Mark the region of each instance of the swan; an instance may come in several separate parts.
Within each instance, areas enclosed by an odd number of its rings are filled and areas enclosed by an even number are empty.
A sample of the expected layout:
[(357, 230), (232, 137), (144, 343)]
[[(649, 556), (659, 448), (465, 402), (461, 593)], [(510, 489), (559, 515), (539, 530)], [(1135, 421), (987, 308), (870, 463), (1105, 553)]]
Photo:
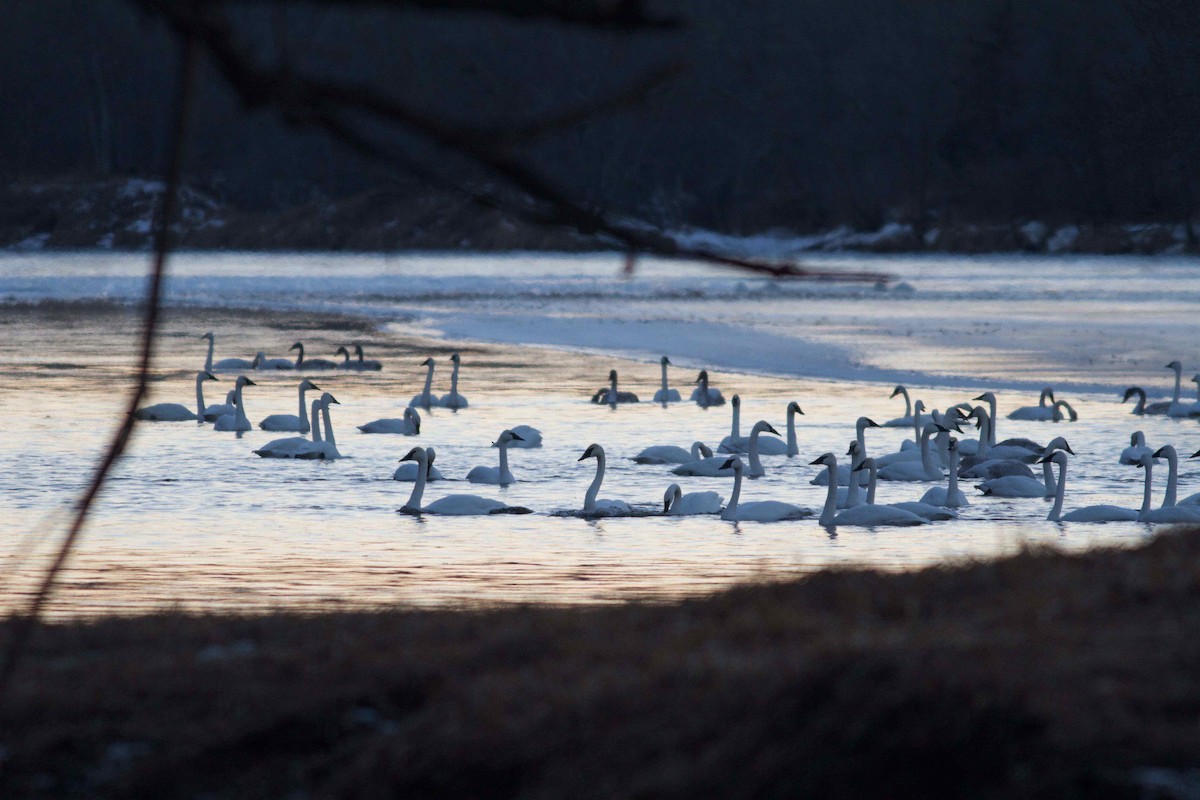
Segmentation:
[(311, 439), (300, 436), (272, 440), (262, 447), (253, 451), (257, 455), (264, 458), (293, 459), (304, 459), (308, 460), (325, 458), (326, 450), (321, 435), (320, 415), (323, 407), (322, 399), (313, 399), (311, 406)]
[[(1068, 402), (1064, 400), (1058, 400), (1054, 402), (1052, 409), (1053, 411), (1052, 422), (1060, 422), (1066, 419), (1072, 422), (1078, 421), (1078, 414)], [(1063, 413), (1064, 408), (1066, 413)]]
[(438, 403), (439, 406), (452, 409), (458, 409), (467, 408), (469, 404), (467, 398), (458, 392), (458, 379), (461, 361), (460, 353), (455, 353), (450, 357), (453, 364), (451, 380), (451, 389), (449, 393), (441, 397)]
[[(859, 417), (856, 423), (856, 441), (858, 445), (859, 457), (863, 458), (867, 457), (867, 450), (865, 440), (865, 430), (869, 427), (881, 427), (868, 417)], [(841, 465), (836, 471), (838, 485), (848, 485), (851, 479), (851, 465)], [(830, 474), (828, 471), (822, 471), (809, 482), (813, 485), (824, 485)], [(865, 485), (866, 476), (859, 474), (858, 478), (860, 485)], [(942, 477), (939, 472), (938, 478)]]
[(592, 398), (592, 402), (598, 404), (606, 404), (612, 406), (619, 404), (636, 403), (640, 401), (637, 395), (631, 392), (618, 391), (618, 377), (617, 372), (614, 368), (609, 374), (610, 386), (597, 391)]
[(253, 427), (246, 416), (243, 397), (243, 390), (245, 386), (255, 386), (255, 382), (244, 376), (238, 376), (235, 385), (235, 404), (234, 413), (220, 416), (214, 421), (214, 429), (218, 431), (251, 431)]
[(835, 475), (839, 466), (836, 457), (833, 453), (827, 453), (810, 464), (824, 466), (828, 475), (827, 482), (828, 486), (826, 500), (818, 523), (824, 527), (831, 528), (839, 525), (860, 526), (908, 526), (924, 524), (927, 520), (910, 512), (897, 508), (867, 504), (846, 509), (839, 513), (837, 509), (837, 491)]
[(760, 434), (766, 432), (778, 435), (776, 430), (767, 421), (759, 421), (752, 427), (749, 446), (749, 458), (750, 466), (748, 475), (753, 478), (765, 476), (765, 471), (759, 458), (759, 450), (766, 440), (760, 440)]
[(627, 502), (622, 500), (602, 499), (596, 499), (604, 478), (606, 466), (605, 452), (602, 446), (598, 444), (590, 444), (577, 461), (582, 461), (589, 458), (595, 458), (597, 463), (596, 475), (586, 493), (582, 513), (591, 516), (622, 516), (631, 515), (633, 511)]
[(210, 331), (199, 337), (209, 341), (208, 352), (205, 368), (205, 372), (222, 371), (239, 371), (257, 368), (256, 359), (250, 360), (238, 358), (229, 358), (219, 361), (213, 366), (212, 361), (214, 342), (214, 334)]
[[(1163, 524), (1200, 522), (1200, 505), (1175, 505), (1175, 496), (1177, 485), (1177, 457), (1172, 446), (1168, 445), (1153, 454), (1144, 454), (1138, 464), (1145, 470), (1146, 494), (1142, 508), (1139, 514), (1139, 521), (1145, 523), (1158, 523)], [(1158, 456), (1166, 456), (1172, 466), (1168, 479), (1167, 491), (1162, 506), (1157, 509), (1150, 509), (1151, 478), (1154, 461)], [(1168, 453), (1164, 452), (1168, 447), (1172, 452)]]
[(681, 487), (677, 484), (671, 484), (667, 489), (664, 496), (664, 515), (679, 516), (711, 514), (719, 513), (722, 509), (723, 497), (716, 492), (708, 491), (683, 494)]
[(695, 402), (702, 407), (719, 406), (725, 404), (725, 400), (720, 390), (709, 386), (709, 376), (706, 370), (701, 370), (696, 381), (697, 385), (690, 397), (690, 401)]
[(655, 394), (652, 401), (664, 404), (671, 402), (678, 402), (682, 400), (678, 390), (669, 388), (668, 383), (667, 368), (671, 363), (667, 356), (663, 355), (660, 360), (661, 368), (661, 388)]
[(1041, 391), (1038, 406), (1027, 406), (1018, 408), (1008, 414), (1007, 418), (1013, 420), (1044, 421), (1051, 421), (1054, 417), (1054, 409), (1052, 405), (1047, 405), (1047, 400), (1053, 405), (1054, 400), (1053, 390), (1048, 387)]
[(213, 371), (213, 367), (212, 360), (214, 352), (214, 336), (212, 330), (204, 334), (199, 338), (208, 340), (207, 354), (204, 366), (204, 371), (210, 373)]
[(324, 436), (324, 441), (319, 443), (323, 459), (332, 460), (343, 458), (337, 448), (332, 426), (329, 405), (334, 404), (341, 404), (328, 392), (324, 392), (319, 400), (321, 408), (322, 423)]
[(1022, 475), (1007, 475), (983, 481), (975, 487), (986, 496), (1013, 498), (1044, 498), (1053, 497), (1056, 491), (1056, 483), (1051, 462), (1047, 461), (1042, 464), (1043, 470), (1043, 479), (1039, 481), (1035, 478)]
[(298, 341), (291, 346), (288, 350), (297, 350), (298, 354), (294, 364), (294, 369), (299, 370), (324, 370), (333, 369), (338, 366), (336, 362), (330, 360), (318, 358), (305, 360), (303, 343)]
[(253, 362), (253, 368), (261, 371), (274, 370), (294, 370), (295, 364), (291, 359), (281, 358), (267, 358), (263, 351), (259, 351), (256, 356)]
[(1167, 415), (1174, 418), (1185, 417), (1189, 416), (1193, 405), (1181, 402), (1181, 389), (1182, 365), (1178, 360), (1174, 360), (1165, 367), (1174, 371), (1175, 375), (1173, 394), (1172, 399), (1167, 410)]
[(897, 481), (940, 481), (943, 477), (940, 469), (934, 461), (929, 442), (930, 438), (940, 431), (949, 432), (946, 428), (935, 423), (930, 423), (925, 426), (920, 439), (920, 451), (921, 457), (919, 461), (907, 461), (890, 464), (878, 470), (878, 478), (882, 480)]
[(1132, 396), (1139, 398), (1131, 411), (1133, 415), (1159, 415), (1166, 414), (1171, 404), (1167, 401), (1161, 401), (1147, 404), (1147, 394), (1143, 388), (1134, 386), (1126, 389), (1121, 402), (1127, 402)]
[(271, 415), (260, 421), (259, 428), (266, 431), (293, 432), (308, 433), (310, 429), (308, 418), (306, 411), (305, 393), (309, 390), (319, 390), (319, 387), (308, 380), (304, 380), (299, 385), (299, 409), (297, 415), (287, 415), (281, 414)]
[(1153, 449), (1147, 446), (1143, 431), (1137, 431), (1130, 435), (1130, 445), (1123, 450), (1119, 456), (1118, 463), (1128, 465), (1139, 465), (1142, 454), (1149, 454), (1153, 452)]
[(1194, 495), (1177, 504), (1177, 495), (1179, 464), (1177, 451), (1174, 446), (1167, 444), (1151, 454), (1152, 459), (1156, 461), (1160, 458), (1165, 458), (1168, 462), (1169, 469), (1167, 486), (1163, 502), (1163, 507), (1170, 507), (1178, 505), (1194, 505), (1194, 502), (1187, 502), (1194, 497), (1200, 497), (1200, 495)]
[(500, 501), (475, 495), (461, 494), (447, 495), (422, 508), (421, 503), (427, 481), (428, 457), (424, 448), (415, 447), (400, 461), (415, 461), (418, 466), (417, 475), (412, 492), (407, 502), (399, 511), (403, 513), (415, 515), (426, 514), (457, 516), (489, 515), (496, 514), (525, 514), (532, 513), (530, 509), (517, 506), (509, 506)]
[[(740, 396), (735, 394), (731, 399), (732, 411), (731, 434), (725, 437), (716, 450), (721, 453), (732, 454), (748, 453), (750, 444), (750, 437), (741, 437), (740, 432)], [(779, 439), (762, 438), (759, 443), (759, 452), (764, 455), (787, 455), (788, 445)], [(751, 470), (751, 476), (755, 475)]]
[(902, 385), (897, 385), (888, 399), (894, 398), (898, 395), (902, 395), (905, 402), (905, 410), (904, 415), (883, 423), (882, 427), (909, 427), (914, 424), (912, 404), (909, 393), (906, 387)]
[(379, 419), (357, 427), (363, 434), (386, 434), (419, 435), (421, 426), (421, 417), (415, 408), (405, 408), (403, 418), (387, 418)]
[[(887, 505), (912, 513), (928, 521), (943, 521), (957, 518), (957, 512), (945, 507), (932, 505), (917, 501), (906, 501)], [(865, 504), (870, 505), (875, 505), (875, 499), (878, 467), (874, 458), (869, 457), (862, 460), (857, 469), (868, 473), (868, 479), (866, 499)]]
[(690, 451), (676, 445), (665, 445), (651, 446), (644, 449), (632, 459), (635, 463), (644, 464), (685, 464), (713, 456), (712, 451), (703, 443), (698, 441), (693, 443)]
[[(414, 461), (400, 463), (393, 474), (393, 480), (408, 482), (415, 482), (418, 473), (419, 465)], [(427, 456), (426, 473), (426, 481), (445, 480), (443, 474), (433, 465), (436, 457), (436, 453), (433, 447), (425, 448)]]
[(350, 358), (350, 352), (345, 346), (339, 346), (334, 354), (343, 356), (343, 362), (335, 364), (337, 369), (350, 370), (355, 369), (354, 365)]
[(233, 414), (235, 409), (236, 392), (230, 389), (226, 395), (225, 402), (223, 403), (209, 405), (204, 409), (203, 418), (205, 422), (213, 422), (219, 417), (226, 414)]
[(997, 398), (993, 392), (988, 391), (972, 399), (975, 401), (980, 401), (988, 403), (987, 413), (990, 424), (988, 441), (990, 446), (996, 446), (997, 416)]
[(202, 390), (202, 383), (207, 380), (217, 380), (209, 371), (200, 371), (196, 373), (195, 384), (197, 411), (193, 413), (187, 407), (177, 403), (160, 403), (138, 409), (134, 412), (134, 417), (139, 420), (150, 421), (182, 421), (203, 420), (205, 408)]
[[(428, 367), (424, 387), (421, 393), (413, 396), (408, 405), (410, 407), (420, 407), (428, 410), (434, 405), (438, 403), (437, 399), (431, 392), (435, 363), (433, 358), (429, 357), (425, 361), (421, 362), (420, 366)], [(347, 353), (347, 364), (349, 362)]]
[(723, 455), (714, 457), (711, 450), (703, 445), (700, 453), (702, 457), (677, 466), (670, 471), (674, 474), (683, 476), (704, 477), (725, 477), (732, 473), (726, 465), (728, 458)]
[[(861, 486), (859, 480), (848, 480), (847, 485), (837, 487), (837, 507), (841, 509), (850, 508), (862, 505), (865, 501), (860, 495)], [(864, 459), (861, 454), (857, 440), (851, 440), (846, 456), (850, 456), (850, 468), (852, 477), (856, 468)]]
[(351, 362), (353, 366), (351, 368), (360, 371), (379, 371), (383, 368), (380, 361), (372, 359), (364, 359), (364, 351), (361, 345), (356, 343), (354, 346), (355, 355), (357, 356), (357, 361)]
[(734, 487), (729, 503), (720, 515), (723, 520), (732, 521), (748, 521), (769, 522), (799, 519), (813, 516), (810, 509), (776, 501), (758, 501), (739, 504), (743, 477), (744, 465), (740, 458), (734, 456), (726, 459), (724, 467), (734, 473)]
[(799, 451), (795, 423), (795, 415), (805, 415), (797, 402), (793, 401), (788, 404), (786, 411), (787, 417), (787, 437), (786, 454), (789, 458), (794, 457), (799, 455)]
[(1139, 511), (1105, 504), (1089, 506), (1073, 510), (1066, 514), (1061, 514), (1065, 495), (1067, 456), (1064, 451), (1058, 450), (1046, 456), (1041, 461), (1051, 461), (1059, 467), (1054, 505), (1046, 519), (1055, 522), (1066, 521), (1089, 522), (1138, 521)]
[(509, 428), (513, 433), (520, 437), (520, 439), (511, 443), (509, 447), (524, 449), (542, 448), (542, 433), (537, 429), (527, 425), (517, 425)]
[(958, 440), (954, 437), (950, 437), (948, 445), (949, 458), (948, 487), (934, 487), (925, 492), (920, 501), (926, 504), (951, 508), (958, 508), (969, 505), (969, 500), (958, 486), (959, 455), (957, 449)]
[(499, 450), (499, 467), (477, 466), (471, 469), (466, 477), (469, 482), (505, 486), (518, 481), (509, 470), (507, 455), (508, 445), (513, 441), (519, 441), (520, 437), (508, 430), (504, 430), (494, 444)]

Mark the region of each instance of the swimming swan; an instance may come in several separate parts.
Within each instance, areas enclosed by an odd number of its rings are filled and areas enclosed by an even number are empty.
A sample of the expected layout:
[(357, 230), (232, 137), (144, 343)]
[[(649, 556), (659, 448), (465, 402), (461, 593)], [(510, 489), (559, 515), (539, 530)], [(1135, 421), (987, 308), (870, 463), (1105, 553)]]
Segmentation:
[(715, 514), (721, 511), (724, 498), (716, 492), (708, 491), (683, 494), (681, 487), (677, 484), (671, 484), (667, 489), (664, 496), (663, 515), (679, 516)]
[(1175, 374), (1174, 386), (1172, 399), (1168, 407), (1167, 416), (1175, 418), (1188, 417), (1192, 409), (1192, 404), (1182, 402), (1181, 397), (1181, 388), (1182, 364), (1177, 359), (1166, 365), (1166, 368), (1173, 370)]
[(799, 456), (799, 451), (796, 431), (795, 418), (796, 415), (805, 415), (797, 402), (793, 401), (788, 404), (786, 411), (787, 426), (786, 431), (787, 437), (786, 454), (789, 458)]
[(458, 353), (454, 353), (451, 357), (453, 364), (451, 379), (451, 389), (449, 393), (441, 397), (438, 403), (441, 407), (453, 409), (458, 409), (467, 408), (469, 404), (467, 398), (458, 392), (458, 380), (461, 362), (461, 358)]
[(1159, 415), (1166, 414), (1172, 404), (1168, 401), (1160, 401), (1152, 403), (1147, 403), (1147, 393), (1140, 387), (1134, 386), (1126, 389), (1121, 402), (1126, 402), (1132, 397), (1138, 397), (1137, 401), (1130, 413), (1136, 415)]
[[(1066, 514), (1061, 513), (1065, 496), (1067, 456), (1064, 451), (1058, 450), (1044, 457), (1041, 461), (1050, 461), (1058, 466), (1058, 481), (1054, 504), (1046, 519), (1054, 522), (1067, 521), (1090, 522), (1137, 521), (1140, 513), (1132, 509), (1105, 504), (1089, 506), (1073, 510)], [(1149, 492), (1148, 485), (1145, 491)]]
[[(393, 480), (405, 482), (415, 482), (418, 473), (419, 465), (414, 461), (406, 462), (402, 461), (393, 474)], [(445, 480), (443, 474), (433, 465), (436, 457), (436, 453), (433, 447), (425, 448), (427, 456), (426, 475), (427, 481)]]
[(729, 459), (725, 456), (713, 456), (710, 449), (704, 447), (700, 454), (704, 457), (680, 465), (670, 470), (674, 474), (683, 476), (704, 477), (725, 477), (731, 474), (731, 469), (726, 465)]
[(399, 512), (414, 515), (428, 514), (458, 516), (490, 515), (497, 514), (524, 514), (533, 513), (527, 507), (509, 506), (500, 501), (475, 495), (461, 494), (447, 495), (422, 508), (421, 503), (427, 480), (428, 457), (424, 448), (415, 447), (401, 461), (415, 461), (419, 467), (411, 495)]
[[(865, 430), (869, 427), (881, 427), (868, 417), (859, 417), (855, 425), (859, 459), (867, 457), (867, 450), (865, 440)], [(838, 485), (848, 485), (852, 477), (851, 465), (840, 465), (835, 472)], [(809, 482), (813, 485), (824, 485), (831, 473), (823, 470)], [(853, 476), (861, 485), (865, 485), (867, 478), (861, 473), (857, 476)], [(942, 476), (939, 471), (938, 480)]]
[(920, 502), (932, 505), (953, 508), (958, 508), (969, 505), (969, 500), (959, 488), (958, 483), (959, 456), (957, 450), (958, 440), (954, 437), (950, 437), (948, 447), (950, 458), (947, 487), (934, 487), (928, 490), (921, 498)]
[(213, 422), (219, 417), (226, 414), (233, 414), (236, 407), (235, 403), (236, 393), (234, 390), (228, 390), (224, 403), (214, 404), (208, 405), (204, 410), (202, 419), (206, 422)]
[(222, 371), (239, 371), (257, 368), (256, 360), (249, 360), (238, 358), (226, 358), (213, 365), (212, 360), (214, 345), (214, 334), (210, 331), (199, 337), (209, 341), (208, 352), (205, 368), (205, 372)]
[[(831, 529), (840, 525), (855, 526), (911, 526), (924, 524), (927, 520), (910, 512), (888, 506), (875, 505), (870, 503), (845, 509), (839, 513), (837, 509), (837, 491), (835, 475), (839, 467), (836, 456), (832, 453), (826, 453), (810, 464), (824, 466), (829, 476), (826, 500), (818, 521), (821, 526)], [(868, 478), (868, 490), (870, 493), (870, 483)], [(859, 475), (854, 475), (855, 483)], [(873, 501), (873, 493), (870, 497)]]
[(635, 463), (644, 464), (686, 464), (712, 456), (712, 451), (703, 443), (698, 441), (693, 443), (690, 451), (676, 445), (660, 445), (647, 447), (632, 459)]
[(357, 427), (363, 434), (386, 434), (419, 435), (421, 427), (421, 417), (415, 408), (407, 407), (404, 411), (403, 418), (382, 418)]
[(298, 392), (299, 400), (299, 409), (297, 415), (278, 414), (269, 416), (260, 421), (259, 426), (261, 430), (276, 432), (291, 432), (308, 433), (310, 429), (305, 398), (306, 390), (319, 390), (318, 386), (306, 379), (300, 383)]
[[(905, 501), (885, 505), (903, 510), (929, 521), (943, 521), (957, 518), (957, 512), (942, 506), (937, 506), (917, 501)], [(862, 460), (857, 469), (861, 472), (867, 472), (869, 476), (868, 480), (866, 500), (866, 505), (875, 505), (878, 467), (874, 458), (869, 457)]]
[(424, 387), (421, 393), (413, 396), (408, 405), (410, 407), (420, 407), (428, 410), (438, 402), (432, 393), (431, 389), (435, 365), (434, 359), (429, 357), (419, 365), (427, 367), (427, 372)]
[(744, 465), (740, 458), (735, 456), (726, 459), (725, 468), (732, 471), (734, 476), (734, 487), (729, 503), (719, 516), (725, 521), (744, 521), (773, 522), (806, 518), (813, 515), (811, 509), (776, 501), (758, 501), (739, 504), (743, 479)]
[[(1006, 418), (1014, 420), (1041, 421), (1050, 421), (1054, 419), (1054, 397), (1053, 390), (1049, 387), (1042, 389), (1037, 406), (1027, 406), (1018, 408), (1008, 414)], [(1052, 404), (1047, 406), (1047, 399)]]
[(720, 390), (709, 386), (709, 376), (706, 370), (701, 370), (696, 381), (697, 385), (690, 397), (690, 401), (695, 402), (702, 407), (721, 406), (726, 402)]
[[(1048, 460), (1042, 464), (1043, 480), (1021, 475), (1008, 475), (986, 480), (976, 486), (985, 496), (1012, 498), (1044, 498), (1053, 497), (1057, 491), (1052, 464)], [(1066, 448), (1066, 452), (1074, 453), (1070, 449)]]
[(259, 351), (256, 356), (253, 362), (253, 368), (261, 371), (274, 370), (294, 370), (295, 364), (291, 359), (279, 358), (267, 358), (263, 351)]
[(160, 403), (138, 409), (133, 413), (136, 419), (148, 421), (183, 421), (202, 420), (205, 409), (202, 390), (202, 383), (207, 380), (217, 380), (209, 371), (201, 371), (196, 373), (195, 384), (197, 411), (193, 412), (181, 404), (175, 403)]
[[(263, 458), (294, 459), (314, 460), (319, 459), (335, 459), (340, 457), (332, 440), (332, 432), (329, 426), (328, 404), (337, 402), (330, 393), (324, 393), (321, 398), (314, 399), (311, 404), (311, 439), (303, 437), (290, 437), (274, 440), (253, 452)], [(324, 441), (321, 434), (321, 417), (324, 413), (326, 426), (331, 438), (329, 443)]]
[(234, 413), (220, 416), (214, 421), (214, 430), (219, 431), (252, 431), (252, 426), (247, 417), (244, 406), (243, 387), (256, 385), (253, 381), (244, 376), (239, 376), (235, 384), (235, 406)]
[(590, 400), (596, 404), (606, 404), (612, 406), (619, 404), (638, 403), (639, 399), (635, 393), (618, 391), (618, 372), (614, 369), (609, 372), (610, 385), (597, 391)]
[(1153, 449), (1147, 446), (1143, 431), (1135, 431), (1130, 438), (1130, 446), (1126, 447), (1121, 453), (1118, 460), (1119, 464), (1132, 465), (1138, 465), (1142, 455), (1152, 453)]
[(1157, 509), (1149, 509), (1149, 489), (1148, 487), (1146, 500), (1139, 515), (1139, 521), (1145, 523), (1167, 524), (1200, 522), (1200, 506), (1190, 505), (1176, 505), (1175, 496), (1177, 485), (1177, 457), (1172, 446), (1168, 445), (1151, 455), (1147, 454), (1143, 455), (1139, 464), (1146, 472), (1146, 486), (1151, 487), (1151, 475), (1154, 462), (1157, 457), (1167, 457), (1172, 468), (1169, 474), (1167, 490), (1162, 506)]
[[(739, 454), (748, 453), (750, 444), (750, 437), (744, 437), (740, 435), (740, 395), (734, 395), (731, 400), (732, 410), (731, 433), (723, 439), (717, 448), (718, 452), (730, 454)], [(759, 452), (764, 455), (787, 455), (788, 445), (779, 439), (762, 438), (759, 443), (760, 448)]]
[(671, 363), (667, 356), (663, 355), (660, 360), (661, 368), (661, 388), (655, 394), (653, 398), (653, 402), (665, 404), (671, 402), (678, 402), (682, 400), (680, 394), (677, 390), (669, 388), (668, 383), (667, 368)]
[(379, 371), (383, 368), (380, 361), (372, 359), (364, 359), (364, 351), (361, 344), (354, 344), (354, 350), (358, 360), (350, 363), (353, 365), (349, 368), (361, 371)]
[(598, 499), (598, 494), (604, 478), (606, 466), (605, 452), (602, 446), (598, 444), (590, 444), (577, 461), (582, 461), (589, 458), (595, 458), (597, 463), (596, 476), (586, 492), (582, 513), (589, 516), (624, 516), (633, 515), (633, 510), (624, 500)]
[(318, 358), (305, 360), (305, 352), (303, 343), (298, 341), (291, 346), (288, 350), (298, 350), (298, 354), (294, 364), (294, 369), (299, 370), (324, 370), (333, 369), (338, 366), (336, 362), (330, 360)]
[(879, 480), (896, 481), (940, 481), (943, 477), (940, 469), (935, 462), (930, 447), (930, 438), (941, 432), (948, 432), (947, 428), (936, 423), (930, 423), (925, 426), (920, 439), (920, 461), (906, 461), (889, 464), (878, 471)]
[(913, 415), (913, 408), (909, 393), (906, 387), (902, 385), (897, 385), (888, 399), (895, 398), (898, 394), (903, 397), (905, 404), (905, 411), (903, 416), (895, 418), (884, 423), (881, 427), (909, 427), (914, 424)]
[(504, 430), (494, 444), (499, 450), (499, 467), (477, 466), (471, 469), (466, 477), (469, 482), (505, 486), (509, 485), (517, 481), (509, 469), (507, 455), (508, 445), (514, 441), (520, 441), (520, 437), (509, 430)]

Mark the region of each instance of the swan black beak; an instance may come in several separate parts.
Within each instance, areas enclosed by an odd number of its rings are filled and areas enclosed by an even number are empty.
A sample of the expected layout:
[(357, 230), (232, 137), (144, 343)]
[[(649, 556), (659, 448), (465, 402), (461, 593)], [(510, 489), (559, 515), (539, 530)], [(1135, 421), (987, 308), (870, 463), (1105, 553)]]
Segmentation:
[(983, 395), (979, 395), (981, 396), (974, 397), (973, 400), (976, 401), (983, 401), (987, 398)]
[(1071, 455), (1075, 455), (1074, 451), (1071, 448), (1065, 441), (1062, 449), (1071, 454)]
[(310, 382), (311, 391), (312, 390), (318, 390), (321, 388), (320, 387)]
[(768, 425), (766, 429), (766, 430), (771, 433), (777, 435), (779, 435), (778, 431), (772, 426)]
[(210, 373), (205, 372), (205, 378), (206, 380), (219, 381), (215, 376)]
[(1197, 453), (1192, 454), (1189, 458), (1195, 458), (1200, 457), (1200, 451), (1195, 452)]
[(247, 386), (253, 386), (257, 385), (255, 382), (250, 379), (246, 378), (244, 380), (244, 385)]
[(866, 421), (868, 427), (880, 427), (877, 423), (872, 420), (868, 418)]
[(722, 465), (721, 469), (728, 469), (733, 467), (735, 459), (731, 458), (726, 460), (726, 462)]
[(331, 396), (329, 402), (333, 404), (339, 404), (341, 403)]
[(810, 465), (822, 465), (824, 464), (823, 457), (824, 459), (823, 455), (822, 457), (817, 459), (812, 462), (810, 462)]
[(889, 399), (896, 397), (900, 392), (900, 387), (896, 387), (896, 388), (893, 392), (889, 397)]
[(411, 461), (416, 460), (415, 455), (417, 451), (417, 448), (413, 448), (410, 452), (400, 459), (401, 462), (407, 461)]

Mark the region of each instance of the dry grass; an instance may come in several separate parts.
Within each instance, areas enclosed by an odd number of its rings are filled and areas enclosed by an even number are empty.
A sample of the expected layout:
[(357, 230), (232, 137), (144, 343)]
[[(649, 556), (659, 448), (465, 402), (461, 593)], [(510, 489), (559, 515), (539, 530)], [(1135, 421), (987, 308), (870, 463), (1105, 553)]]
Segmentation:
[(0, 797), (50, 796), (179, 797), (1148, 797), (1130, 782), (1132, 771), (1145, 766), (1190, 767), (1200, 753), (1200, 532), (1161, 535), (1142, 549), (1083, 554), (1026, 553), (1000, 562), (895, 575), (860, 572), (823, 573), (795, 583), (748, 587), (681, 604), (574, 609), (522, 608), (238, 618), (169, 615), (54, 626), (39, 633), (0, 722), (0, 744), (5, 748)]

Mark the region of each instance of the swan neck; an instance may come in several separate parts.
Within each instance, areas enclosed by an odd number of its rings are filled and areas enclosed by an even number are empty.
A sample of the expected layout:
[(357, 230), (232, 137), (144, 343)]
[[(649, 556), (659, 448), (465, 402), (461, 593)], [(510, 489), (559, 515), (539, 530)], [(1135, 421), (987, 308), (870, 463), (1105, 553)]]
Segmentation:
[(320, 400), (314, 400), (311, 405), (311, 429), (312, 441), (315, 443), (321, 443), (322, 439), (320, 425)]
[(866, 503), (868, 505), (873, 505), (875, 502), (875, 498), (877, 483), (877, 466), (873, 463), (869, 468), (869, 473)]
[(197, 417), (199, 422), (204, 422), (204, 417), (205, 405), (203, 395), (202, 386), (205, 378), (204, 374), (198, 374), (196, 378), (196, 391)]
[(977, 452), (977, 456), (982, 460), (991, 449), (993, 436), (991, 420), (985, 415), (980, 421), (979, 445)]
[(499, 469), (501, 482), (512, 482), (512, 477), (509, 470), (507, 454), (508, 446), (507, 442), (498, 444), (499, 456)]
[(869, 482), (869, 477), (861, 472), (854, 472), (855, 468), (859, 467), (865, 459), (861, 446), (851, 459), (851, 476), (848, 482), (846, 506), (848, 508), (858, 504), (859, 491), (865, 480)]
[(460, 362), (456, 361), (454, 364), (451, 377), (451, 395), (452, 397), (457, 395), (457, 388), (460, 366)]
[(209, 338), (208, 343), (206, 360), (205, 361), (205, 372), (212, 372), (212, 362), (214, 351), (214, 338)]
[(726, 518), (732, 517), (736, 511), (739, 503), (743, 477), (741, 471), (734, 469), (734, 486), (730, 500), (722, 516)]
[(1145, 464), (1143, 502), (1139, 514), (1139, 518), (1143, 518), (1150, 512), (1152, 505), (1152, 461)]
[(300, 433), (308, 433), (309, 426), (308, 417), (306, 410), (305, 395), (307, 390), (302, 385), (299, 391), (299, 404), (298, 417), (301, 428)]
[[(303, 368), (304, 352), (304, 347), (302, 343), (299, 343), (298, 352), (295, 363), (295, 369), (299, 370)], [(303, 411), (300, 416), (304, 419)]]
[(988, 401), (989, 406), (988, 419), (989, 430), (988, 437), (989, 445), (994, 446), (996, 441), (997, 400), (992, 396)]
[(664, 400), (668, 391), (668, 385), (667, 364), (662, 362), (661, 367), (661, 387)]
[(957, 499), (958, 489), (959, 454), (956, 448), (951, 454), (949, 472), (947, 506), (951, 508), (956, 508), (960, 505)]
[(249, 424), (244, 405), (243, 398), (243, 386), (239, 385), (235, 390), (236, 414), (236, 420), (240, 423)]
[(749, 457), (751, 476), (756, 475), (763, 474), (764, 471), (761, 464), (758, 451), (758, 444), (760, 431), (756, 428), (751, 432), (749, 447)]
[(422, 405), (428, 408), (431, 404), (431, 393), (432, 381), (434, 369), (434, 364), (429, 364), (427, 374), (422, 393), (421, 398)]
[(594, 511), (599, 491), (602, 484), (605, 472), (605, 456), (602, 454), (596, 454), (597, 465), (596, 474), (585, 495), (584, 508), (582, 509), (586, 512)]
[(827, 526), (833, 523), (836, 515), (837, 490), (838, 486), (836, 462), (832, 465), (826, 465), (829, 480), (828, 483), (826, 500), (819, 521), (822, 526)]
[(322, 410), (322, 419), (324, 427), (324, 433), (325, 439), (330, 445), (332, 450), (336, 453), (336, 444), (332, 427), (330, 413), (328, 405), (323, 405)]
[(1061, 515), (1064, 502), (1066, 481), (1066, 463), (1064, 462), (1059, 465), (1058, 476), (1058, 484), (1056, 488), (1055, 501), (1053, 506), (1047, 518), (1050, 521), (1057, 522), (1061, 520)]
[(911, 416), (912, 412), (912, 405), (908, 391), (905, 387), (901, 387), (901, 393), (904, 399), (906, 405), (905, 416)]
[(1045, 487), (1045, 496), (1051, 496), (1056, 494), (1057, 487), (1054, 475), (1052, 462), (1046, 461), (1043, 465), (1043, 479)]
[(934, 463), (930, 447), (930, 439), (935, 432), (937, 432), (935, 428), (930, 428), (923, 432), (920, 441), (920, 450), (922, 465), (927, 476), (938, 470)]
[(1164, 497), (1163, 507), (1175, 507), (1176, 501), (1178, 478), (1178, 458), (1175, 452), (1168, 450), (1167, 455), (1168, 463), (1169, 467), (1166, 493)]
[(798, 445), (795, 422), (795, 411), (789, 407), (787, 414), (787, 453), (790, 458), (798, 455)]
[(734, 441), (732, 443), (734, 447), (738, 446), (736, 440), (740, 439), (740, 403), (734, 405), (732, 411), (732, 424), (731, 437)]
[(1147, 398), (1144, 391), (1139, 391), (1135, 393), (1138, 399), (1134, 409), (1133, 413), (1137, 415), (1144, 415)]
[(417, 462), (417, 476), (409, 499), (405, 507), (416, 510), (420, 510), (424, 491), (426, 486), (428, 467), (428, 460), (424, 450), (420, 448), (417, 452), (415, 457)]

